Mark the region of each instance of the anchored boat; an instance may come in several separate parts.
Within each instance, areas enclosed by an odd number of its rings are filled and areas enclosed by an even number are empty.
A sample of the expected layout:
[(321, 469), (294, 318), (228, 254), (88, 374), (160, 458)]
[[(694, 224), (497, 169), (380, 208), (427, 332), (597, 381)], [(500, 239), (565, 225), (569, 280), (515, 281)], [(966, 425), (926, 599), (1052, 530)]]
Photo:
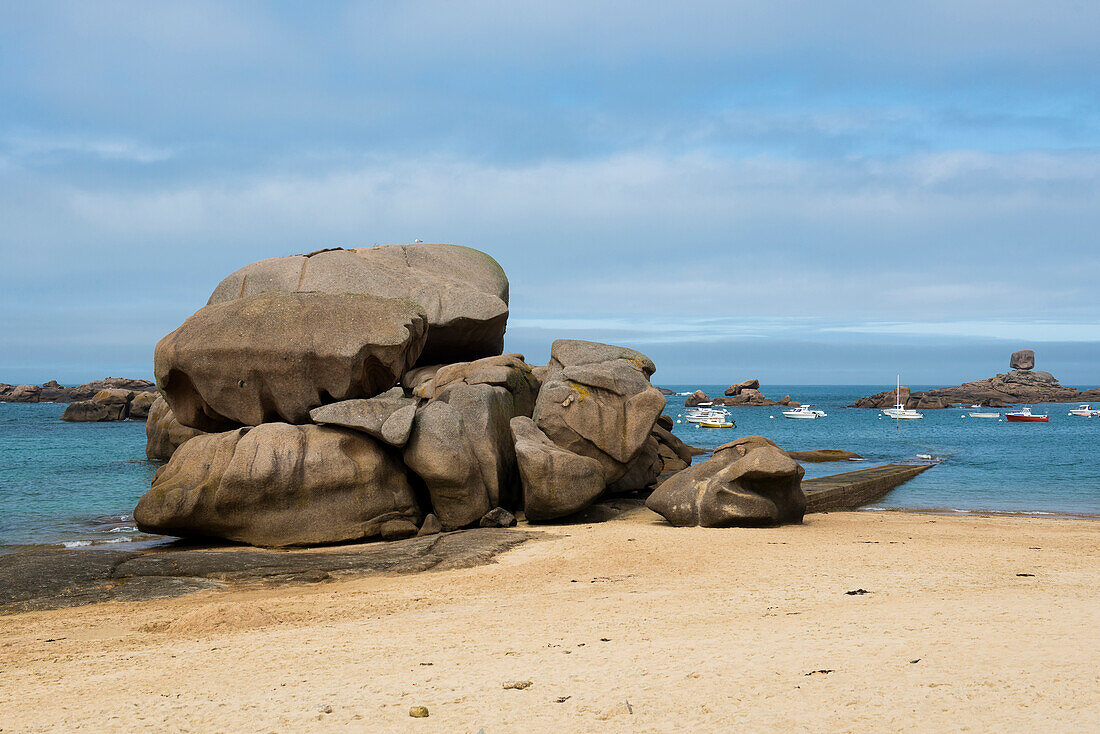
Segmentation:
[(1016, 412), (1005, 413), (1005, 420), (1012, 422), (1048, 422), (1050, 417), (1046, 414), (1033, 414), (1030, 407), (1027, 406)]
[(787, 418), (796, 419), (814, 419), (827, 416), (826, 412), (819, 410), (813, 410), (813, 405), (805, 405), (791, 410), (783, 411), (782, 415)]
[(921, 419), (924, 417), (922, 413), (913, 409), (906, 409), (900, 398), (900, 375), (898, 375), (896, 402), (895, 407), (882, 410), (882, 414), (887, 417), (895, 419)]
[(969, 417), (974, 418), (995, 419), (1000, 418), (1000, 412), (989, 412), (983, 410), (981, 404), (975, 404), (968, 407), (970, 408)]
[(1092, 408), (1091, 404), (1080, 404), (1077, 409), (1070, 410), (1068, 414), (1071, 416), (1090, 417), (1100, 417), (1100, 410), (1094, 409)]

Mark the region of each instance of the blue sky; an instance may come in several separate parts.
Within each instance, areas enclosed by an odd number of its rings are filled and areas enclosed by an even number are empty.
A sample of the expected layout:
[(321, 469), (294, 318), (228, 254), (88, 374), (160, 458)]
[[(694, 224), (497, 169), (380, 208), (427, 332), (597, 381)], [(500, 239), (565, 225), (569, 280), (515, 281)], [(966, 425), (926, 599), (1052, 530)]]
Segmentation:
[(508, 2), (235, 3), (231, 2), (3, 4), (0, 14), (0, 382), (80, 381), (110, 374), (150, 374), (152, 345), (202, 304), (222, 276), (255, 259), (330, 247), (421, 240), (462, 243), (488, 251), (504, 265), (513, 286), (508, 346), (542, 362), (554, 337), (571, 336), (629, 343), (655, 357), (659, 383), (732, 382), (751, 375), (773, 383), (891, 383), (896, 373), (917, 384), (951, 383), (1003, 371), (1012, 348), (1036, 347), (1039, 364), (1071, 384), (1100, 385), (1100, 4), (1079, 2), (626, 3), (589, 1), (531, 5)]

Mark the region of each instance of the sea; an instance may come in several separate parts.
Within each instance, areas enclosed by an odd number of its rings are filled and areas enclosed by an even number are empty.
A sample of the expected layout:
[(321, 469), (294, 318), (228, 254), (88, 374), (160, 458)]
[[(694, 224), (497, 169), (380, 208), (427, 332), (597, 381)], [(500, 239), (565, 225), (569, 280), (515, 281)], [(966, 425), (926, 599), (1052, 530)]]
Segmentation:
[[(828, 416), (815, 420), (785, 420), (779, 407), (731, 407), (735, 429), (702, 428), (683, 420), (685, 395), (700, 388), (713, 397), (722, 395), (725, 385), (662, 385), (678, 394), (668, 396), (666, 412), (675, 421), (673, 433), (691, 445), (711, 449), (745, 435), (763, 435), (789, 450), (842, 449), (860, 453), (866, 460), (804, 465), (807, 479), (930, 455), (940, 463), (864, 509), (868, 511), (911, 510), (951, 514), (988, 513), (1100, 517), (1100, 418), (1081, 418), (1067, 415), (1073, 404), (1046, 404), (1033, 409), (1050, 414), (1050, 423), (1020, 423), (968, 418), (964, 409), (926, 410), (924, 420), (896, 421), (880, 417), (879, 411), (843, 408), (859, 397), (880, 392), (883, 386), (765, 385), (764, 394), (776, 399), (786, 395), (824, 410)], [(159, 544), (167, 539), (138, 533), (132, 518), (133, 508), (161, 464), (145, 460), (145, 422), (71, 423), (60, 421), (65, 404), (0, 404), (0, 554), (38, 545), (79, 549), (134, 547)]]

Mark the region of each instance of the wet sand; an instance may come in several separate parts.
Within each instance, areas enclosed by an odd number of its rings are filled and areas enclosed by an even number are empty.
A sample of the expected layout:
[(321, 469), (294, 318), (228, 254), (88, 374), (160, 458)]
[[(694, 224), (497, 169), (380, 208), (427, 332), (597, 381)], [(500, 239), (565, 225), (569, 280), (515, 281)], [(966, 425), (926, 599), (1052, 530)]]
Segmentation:
[[(0, 617), (0, 731), (509, 731), (836, 730), (840, 731), (1095, 730), (1100, 724), (1100, 526), (1095, 520), (1008, 517), (949, 517), (899, 513), (836, 513), (808, 515), (804, 525), (770, 529), (674, 529), (643, 508), (606, 523), (546, 528), (547, 539), (520, 545), (477, 567), (402, 575), (382, 574), (304, 585), (239, 585), (154, 601), (107, 603)], [(411, 706), (427, 706), (428, 719), (409, 718)], [(530, 680), (525, 689), (502, 686)]]

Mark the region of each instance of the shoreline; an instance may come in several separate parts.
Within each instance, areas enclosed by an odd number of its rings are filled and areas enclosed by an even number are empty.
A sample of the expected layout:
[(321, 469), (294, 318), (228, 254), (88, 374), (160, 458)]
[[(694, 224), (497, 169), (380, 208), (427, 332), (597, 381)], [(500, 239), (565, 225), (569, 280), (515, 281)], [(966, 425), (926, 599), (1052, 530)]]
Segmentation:
[[(259, 730), (409, 729), (543, 731), (606, 729), (610, 731), (814, 729), (919, 731), (973, 728), (985, 730), (1082, 729), (1100, 702), (1095, 646), (1087, 644), (1100, 621), (1100, 592), (1094, 582), (1100, 563), (1092, 521), (858, 512), (810, 514), (803, 525), (749, 529), (672, 528), (644, 508), (601, 523), (522, 528), (534, 537), (474, 566), (408, 574), (390, 572), (238, 585), (159, 600), (105, 603), (5, 616), (0, 632), (0, 664), (10, 685), (0, 688), (0, 727), (21, 731), (168, 728)], [(431, 717), (421, 723), (408, 718), (411, 706), (427, 706)], [(524, 689), (505, 688), (511, 681), (530, 682)]]
[[(139, 552), (181, 549), (189, 545), (185, 539), (172, 536), (147, 535), (148, 537), (131, 540), (74, 540), (40, 543), (0, 545), (0, 556), (44, 550), (81, 552), (110, 550)], [(1019, 511), (1013, 510), (971, 509), (940, 507), (878, 507), (869, 505), (864, 507), (826, 510), (810, 514), (824, 514), (844, 512), (875, 513), (891, 513), (953, 517), (1030, 518), (1062, 520), (1100, 521), (1100, 513), (1064, 512), (1040, 510)], [(226, 548), (247, 547), (227, 543), (208, 545), (193, 543), (193, 548)], [(533, 528), (553, 528), (554, 524), (529, 526)], [(321, 548), (340, 546), (315, 546)], [(360, 545), (358, 542), (345, 545)]]

